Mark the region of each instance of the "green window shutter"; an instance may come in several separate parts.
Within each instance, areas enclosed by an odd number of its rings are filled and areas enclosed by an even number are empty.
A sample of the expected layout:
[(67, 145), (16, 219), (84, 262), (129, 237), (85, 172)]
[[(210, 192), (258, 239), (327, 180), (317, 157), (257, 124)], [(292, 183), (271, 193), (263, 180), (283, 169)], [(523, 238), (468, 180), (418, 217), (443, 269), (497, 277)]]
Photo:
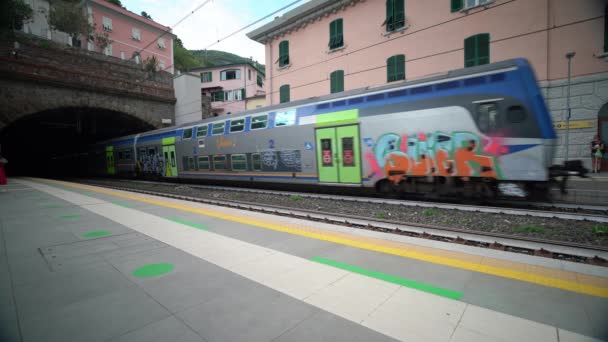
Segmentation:
[(405, 15), (404, 4), (404, 0), (394, 0), (394, 16), (393, 25), (394, 29), (399, 29), (404, 27), (405, 25)]
[(463, 7), (463, 0), (451, 0), (451, 12), (455, 12), (460, 11)]
[(336, 21), (332, 21), (331, 23), (330, 21), (330, 38), (329, 43), (328, 45), (330, 49), (332, 49), (335, 43), (336, 35)]
[(336, 47), (339, 47), (343, 46), (343, 19), (337, 19), (336, 22), (336, 39), (337, 39), (336, 43)]
[(398, 80), (405, 80), (405, 55), (398, 55), (396, 56), (395, 67), (395, 79)]
[(329, 43), (328, 45), (330, 49), (334, 49), (343, 46), (343, 19), (340, 18), (335, 20), (330, 23), (330, 38)]
[(241, 91), (242, 99), (245, 100), (246, 98), (246, 90), (244, 87)]
[(387, 0), (386, 3), (386, 18), (385, 23), (386, 27), (386, 31), (389, 32), (394, 30), (393, 26), (394, 18), (393, 20), (394, 6), (394, 0)]
[(211, 81), (212, 83), (212, 72), (207, 73), (209, 74), (209, 78), (208, 78), (210, 83)]
[(289, 48), (288, 41), (282, 41), (279, 45), (279, 53), (280, 57), (279, 58), (279, 66), (281, 67), (289, 64)]
[(486, 33), (477, 35), (477, 65), (489, 64), (490, 60), (490, 37), (489, 33)]
[(280, 103), (285, 103), (290, 101), (290, 86), (288, 85), (284, 85), (280, 87)]
[(464, 57), (465, 61), (464, 66), (467, 67), (474, 66), (476, 61), (476, 55), (475, 51), (476, 43), (476, 36), (472, 36), (467, 38), (464, 40)]
[(394, 78), (395, 58), (393, 57), (391, 57), (387, 59), (387, 82), (391, 82), (395, 80)]
[(344, 91), (344, 71), (342, 70), (338, 70), (333, 72), (330, 74), (330, 92), (333, 93), (340, 92)]
[(204, 74), (206, 73), (201, 73), (200, 76), (201, 83), (205, 82), (204, 79)]
[(464, 40), (464, 47), (465, 51), (464, 55), (465, 59), (465, 67), (469, 67), (478, 65), (489, 64), (490, 60), (490, 37), (489, 33), (484, 33), (469, 37)]
[(605, 9), (604, 7), (604, 52), (608, 52), (608, 6), (607, 4)]

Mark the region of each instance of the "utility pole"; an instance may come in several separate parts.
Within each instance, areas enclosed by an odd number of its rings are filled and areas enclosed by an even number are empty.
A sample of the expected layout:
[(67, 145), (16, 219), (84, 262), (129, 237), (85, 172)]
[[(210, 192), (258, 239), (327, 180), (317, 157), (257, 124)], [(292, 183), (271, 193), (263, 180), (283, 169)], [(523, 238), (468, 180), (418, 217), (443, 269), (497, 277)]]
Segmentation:
[(568, 52), (565, 56), (568, 60), (568, 70), (567, 93), (567, 118), (566, 122), (565, 153), (565, 157), (564, 161), (567, 162), (569, 153), (569, 123), (571, 118), (570, 97), (570, 93), (571, 71), (571, 62), (576, 53), (574, 52)]

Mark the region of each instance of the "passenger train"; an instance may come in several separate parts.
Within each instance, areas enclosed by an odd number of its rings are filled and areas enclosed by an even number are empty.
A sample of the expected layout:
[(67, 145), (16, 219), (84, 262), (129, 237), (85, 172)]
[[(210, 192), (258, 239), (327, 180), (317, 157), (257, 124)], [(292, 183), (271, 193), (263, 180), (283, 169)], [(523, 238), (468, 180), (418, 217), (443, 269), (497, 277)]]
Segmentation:
[(381, 192), (494, 196), (498, 195), (527, 196), (537, 193), (544, 194), (555, 176), (585, 173), (580, 163), (570, 163), (569, 167), (552, 166), (557, 136), (531, 66), (525, 59), (515, 59), (486, 65), (461, 69), (414, 81), (394, 82), (382, 87), (360, 89), (266, 107), (235, 114), (113, 139), (96, 144), (89, 153), (90, 170), (97, 175), (126, 176), (155, 176), (169, 179), (238, 181), (371, 188)]

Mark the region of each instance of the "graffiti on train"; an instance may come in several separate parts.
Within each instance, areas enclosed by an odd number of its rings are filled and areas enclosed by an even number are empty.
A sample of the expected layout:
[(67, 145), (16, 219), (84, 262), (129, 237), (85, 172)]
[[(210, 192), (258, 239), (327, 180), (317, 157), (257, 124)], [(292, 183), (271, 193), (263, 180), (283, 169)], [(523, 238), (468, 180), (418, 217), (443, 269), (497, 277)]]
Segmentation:
[(164, 158), (162, 153), (156, 151), (152, 149), (147, 154), (144, 152), (140, 152), (137, 161), (135, 170), (137, 174), (152, 175), (159, 175), (157, 176), (166, 175), (166, 167)]
[(368, 152), (365, 157), (372, 169), (372, 175), (378, 176), (383, 175), (393, 182), (397, 183), (407, 176), (450, 176), (498, 178), (498, 168), (496, 158), (490, 153), (498, 142), (483, 138), (471, 132), (452, 132), (451, 134), (443, 132), (435, 132), (433, 133), (420, 133), (412, 135), (400, 135), (393, 133), (385, 134), (378, 138), (373, 145), (372, 152)]

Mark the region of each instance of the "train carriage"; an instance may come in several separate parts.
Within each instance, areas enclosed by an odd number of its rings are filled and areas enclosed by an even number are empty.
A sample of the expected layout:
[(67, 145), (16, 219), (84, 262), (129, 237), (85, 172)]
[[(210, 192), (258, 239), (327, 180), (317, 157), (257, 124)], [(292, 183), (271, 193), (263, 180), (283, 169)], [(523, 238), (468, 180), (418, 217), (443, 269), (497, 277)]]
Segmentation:
[(414, 81), (395, 83), (372, 89), (362, 89), (262, 108), (220, 118), (213, 118), (177, 127), (168, 128), (115, 139), (98, 144), (97, 150), (105, 149), (107, 175), (153, 175), (168, 178), (349, 186), (372, 187), (384, 192), (467, 192), (523, 196), (529, 194), (531, 189), (546, 189), (556, 170), (552, 165), (556, 135), (551, 120), (530, 65), (522, 58), (458, 70)]

